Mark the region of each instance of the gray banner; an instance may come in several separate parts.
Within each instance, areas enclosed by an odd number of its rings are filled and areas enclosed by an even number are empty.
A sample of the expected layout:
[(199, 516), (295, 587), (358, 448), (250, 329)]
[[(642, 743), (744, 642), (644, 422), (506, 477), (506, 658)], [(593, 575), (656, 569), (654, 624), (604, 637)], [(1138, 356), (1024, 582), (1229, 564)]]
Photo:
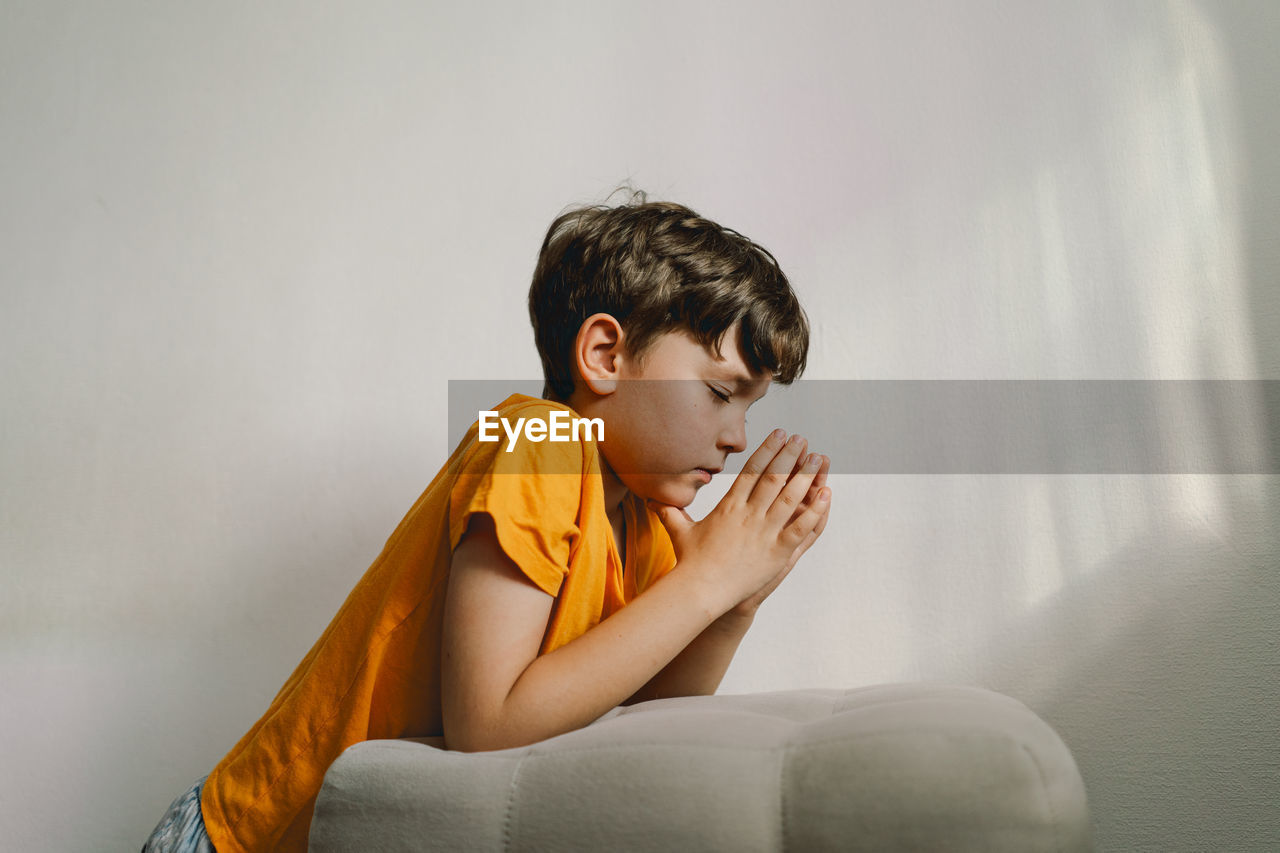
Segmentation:
[[(748, 452), (730, 456), (725, 471), (735, 471), (775, 426), (806, 436), (810, 449), (830, 456), (832, 473), (882, 474), (1280, 474), (1280, 381), (1272, 380), (801, 380), (790, 386), (775, 386), (747, 412)], [(514, 392), (539, 397), (541, 380), (449, 380), (449, 451), (456, 447), (483, 410), (491, 410)]]

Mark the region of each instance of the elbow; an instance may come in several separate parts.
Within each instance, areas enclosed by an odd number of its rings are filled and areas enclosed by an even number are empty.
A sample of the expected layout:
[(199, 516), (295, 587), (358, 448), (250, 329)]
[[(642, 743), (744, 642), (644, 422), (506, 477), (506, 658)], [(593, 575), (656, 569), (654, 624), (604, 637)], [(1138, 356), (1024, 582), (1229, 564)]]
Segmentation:
[(536, 742), (537, 738), (521, 737), (518, 733), (506, 731), (503, 726), (476, 721), (460, 724), (450, 724), (447, 720), (442, 730), (446, 750), (467, 753), (485, 752), (526, 746)]
[(494, 744), (486, 738), (479, 737), (471, 733), (450, 732), (446, 731), (444, 738), (445, 747), (447, 750), (464, 753), (474, 753), (490, 751), (503, 748)]
[(444, 738), (445, 749), (463, 753), (474, 753), (494, 751), (530, 745), (536, 741), (527, 739), (516, 739), (510, 740), (494, 737), (476, 736), (450, 737), (447, 733)]
[(446, 750), (463, 753), (474, 753), (488, 751), (486, 747), (470, 741), (462, 741), (446, 735), (444, 739)]
[(488, 751), (494, 748), (489, 743), (489, 739), (484, 737), (483, 727), (454, 724), (450, 724), (446, 721), (442, 731), (446, 750), (468, 753)]

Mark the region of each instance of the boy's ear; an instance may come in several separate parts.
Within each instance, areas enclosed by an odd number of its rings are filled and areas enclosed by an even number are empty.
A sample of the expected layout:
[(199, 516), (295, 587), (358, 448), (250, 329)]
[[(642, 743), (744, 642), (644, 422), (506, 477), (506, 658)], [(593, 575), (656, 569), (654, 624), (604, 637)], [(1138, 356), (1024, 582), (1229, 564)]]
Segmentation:
[(608, 313), (597, 313), (589, 317), (583, 322), (575, 341), (574, 355), (576, 368), (585, 385), (594, 393), (601, 396), (613, 393), (617, 385), (620, 358), (624, 355), (623, 342), (625, 335), (618, 320)]

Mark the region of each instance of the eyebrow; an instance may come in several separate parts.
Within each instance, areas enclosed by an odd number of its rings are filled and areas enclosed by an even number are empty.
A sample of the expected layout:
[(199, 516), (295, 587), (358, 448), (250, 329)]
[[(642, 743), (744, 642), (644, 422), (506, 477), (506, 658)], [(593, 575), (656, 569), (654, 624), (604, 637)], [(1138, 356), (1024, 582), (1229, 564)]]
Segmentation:
[(719, 370), (723, 370), (720, 380), (733, 385), (733, 394), (753, 389), (762, 384), (765, 390), (754, 399), (758, 400), (766, 396), (772, 381), (761, 375), (752, 375), (748, 373), (743, 373), (733, 368), (727, 368), (725, 364), (728, 360), (723, 356), (714, 359), (714, 363)]
[(752, 390), (761, 386), (764, 390), (756, 397), (757, 401), (767, 395), (769, 387), (772, 383), (762, 377), (752, 377), (739, 374), (735, 374), (726, 379), (734, 385), (734, 393), (739, 393)]

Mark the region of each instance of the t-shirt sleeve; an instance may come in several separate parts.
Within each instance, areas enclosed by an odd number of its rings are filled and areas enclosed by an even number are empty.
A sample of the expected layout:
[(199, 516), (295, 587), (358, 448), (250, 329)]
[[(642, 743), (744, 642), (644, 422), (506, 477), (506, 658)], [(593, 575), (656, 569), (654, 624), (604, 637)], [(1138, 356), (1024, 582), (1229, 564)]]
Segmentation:
[(456, 548), (473, 513), (487, 513), (493, 520), (501, 548), (532, 582), (548, 594), (556, 597), (568, 569), (570, 557), (578, 539), (583, 470), (582, 446), (578, 443), (518, 442), (512, 452), (506, 452), (505, 442), (479, 443), (451, 488), (449, 514), (450, 549)]

